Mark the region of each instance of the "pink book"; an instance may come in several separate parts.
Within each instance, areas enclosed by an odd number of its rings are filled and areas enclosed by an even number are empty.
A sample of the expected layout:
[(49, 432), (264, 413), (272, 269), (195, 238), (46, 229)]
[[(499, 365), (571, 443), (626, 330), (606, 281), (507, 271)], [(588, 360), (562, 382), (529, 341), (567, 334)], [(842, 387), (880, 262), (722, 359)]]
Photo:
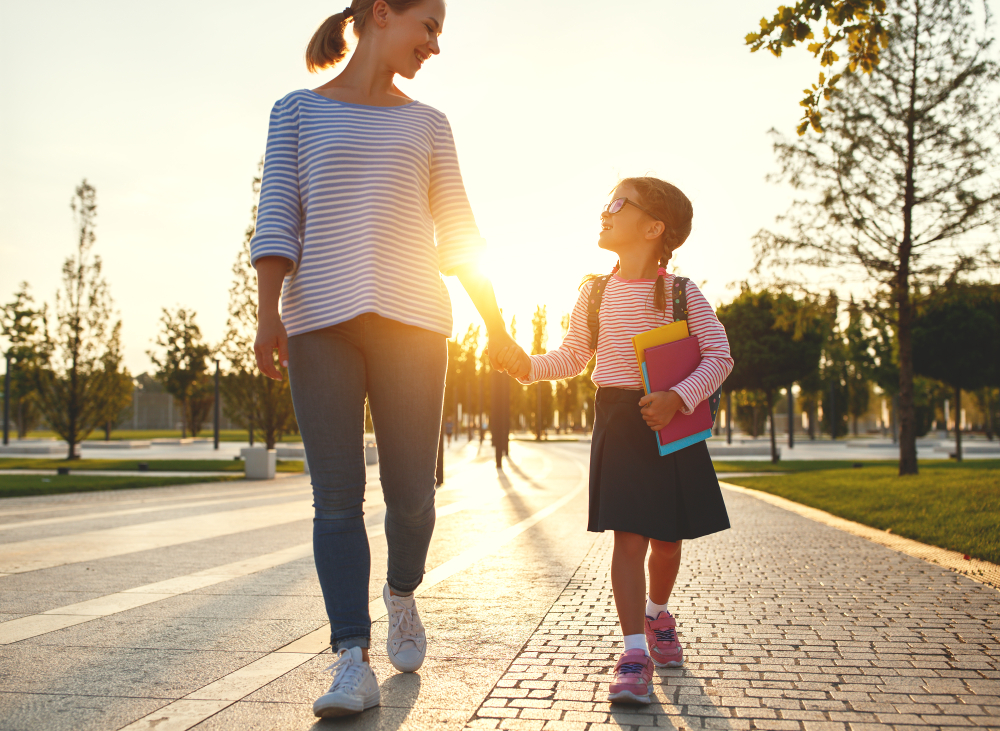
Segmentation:
[[(649, 392), (668, 391), (693, 373), (701, 361), (700, 347), (696, 337), (690, 336), (683, 339), (646, 349), (643, 370)], [(668, 425), (658, 432), (658, 445), (661, 456), (668, 454), (710, 437), (713, 421), (710, 405), (707, 399), (697, 405), (692, 414), (686, 415), (678, 411)]]

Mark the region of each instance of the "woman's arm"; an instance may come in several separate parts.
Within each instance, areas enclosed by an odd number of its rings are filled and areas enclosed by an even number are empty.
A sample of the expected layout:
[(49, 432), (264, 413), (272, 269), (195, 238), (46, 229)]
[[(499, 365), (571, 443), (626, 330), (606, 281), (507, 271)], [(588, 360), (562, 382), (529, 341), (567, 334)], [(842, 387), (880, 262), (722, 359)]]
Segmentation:
[(258, 284), (258, 326), (254, 349), (257, 365), (262, 374), (276, 380), (282, 380), (282, 376), (274, 364), (273, 351), (277, 350), (280, 364), (287, 369), (288, 363), (287, 334), (279, 315), (279, 301), (284, 277), (292, 264), (288, 259), (278, 256), (263, 256), (256, 261)]
[(479, 269), (477, 265), (469, 264), (458, 268), (454, 271), (483, 319), (487, 330), (488, 340), (487, 347), (492, 367), (497, 370), (505, 370), (497, 360), (494, 356), (509, 346), (521, 350), (507, 332), (496, 299), (492, 283)]

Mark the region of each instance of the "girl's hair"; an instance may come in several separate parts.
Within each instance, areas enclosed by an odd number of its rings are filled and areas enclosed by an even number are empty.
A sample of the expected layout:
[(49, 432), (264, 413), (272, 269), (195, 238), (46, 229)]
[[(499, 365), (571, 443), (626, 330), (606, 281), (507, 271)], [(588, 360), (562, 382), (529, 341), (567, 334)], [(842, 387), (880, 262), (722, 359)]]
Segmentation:
[[(665, 269), (672, 257), (672, 253), (684, 243), (691, 232), (693, 213), (692, 203), (676, 186), (654, 177), (632, 177), (621, 180), (616, 188), (624, 184), (632, 186), (638, 194), (640, 204), (649, 211), (655, 219), (663, 223), (665, 228), (660, 238), (661, 248), (658, 261), (659, 267)], [(654, 307), (659, 310), (665, 312), (667, 299), (663, 274), (658, 274), (654, 287)], [(592, 274), (583, 283), (595, 278)]]
[[(360, 36), (370, 16), (376, 0), (352, 0), (349, 4), (350, 15), (346, 14), (346, 9), (327, 18), (313, 35), (306, 49), (306, 67), (312, 73), (335, 65), (343, 59), (347, 51), (347, 44), (344, 34), (347, 23), (353, 20), (355, 35)], [(423, 0), (384, 0), (395, 13), (402, 13)]]

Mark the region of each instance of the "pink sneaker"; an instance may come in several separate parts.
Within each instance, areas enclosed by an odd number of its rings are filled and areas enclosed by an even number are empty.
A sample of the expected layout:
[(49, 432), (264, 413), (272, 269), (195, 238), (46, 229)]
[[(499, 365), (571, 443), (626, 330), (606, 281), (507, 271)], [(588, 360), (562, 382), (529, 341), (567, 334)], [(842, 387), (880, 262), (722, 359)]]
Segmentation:
[(615, 677), (611, 684), (608, 699), (611, 702), (650, 704), (649, 686), (652, 678), (653, 668), (650, 658), (641, 649), (634, 649), (623, 652), (616, 665), (614, 671)]
[(650, 656), (654, 664), (659, 667), (681, 667), (683, 663), (683, 651), (676, 634), (676, 621), (669, 612), (661, 611), (656, 619), (646, 616), (644, 620), (644, 626), (646, 641)]

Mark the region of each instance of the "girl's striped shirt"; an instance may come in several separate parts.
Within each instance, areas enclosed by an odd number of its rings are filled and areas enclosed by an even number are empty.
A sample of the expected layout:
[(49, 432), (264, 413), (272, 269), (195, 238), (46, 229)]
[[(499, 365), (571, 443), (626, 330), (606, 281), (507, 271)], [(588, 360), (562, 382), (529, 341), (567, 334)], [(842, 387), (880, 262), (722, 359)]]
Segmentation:
[[(608, 280), (601, 303), (596, 365), (592, 377), (597, 386), (637, 390), (644, 390), (643, 381), (631, 340), (632, 336), (673, 322), (672, 308), (668, 305), (664, 313), (653, 306), (654, 280), (624, 280), (616, 273)], [(708, 301), (693, 282), (687, 283), (688, 331), (698, 339), (702, 360), (693, 373), (674, 388), (683, 400), (682, 412), (688, 414), (719, 387), (732, 370), (733, 364), (726, 332)], [(532, 355), (530, 376), (522, 383), (569, 378), (581, 373), (594, 354), (587, 319), (589, 295), (594, 282), (584, 284), (571, 316), (568, 332), (559, 348), (542, 355)], [(665, 276), (665, 289), (668, 300), (674, 276), (661, 271)]]
[(307, 89), (291, 93), (274, 105), (270, 120), (256, 230), (250, 245), (253, 265), (263, 256), (283, 256), (291, 262), (282, 294), (282, 320), (289, 337), (338, 324), (367, 312), (451, 336), (452, 306), (441, 275), (477, 261), (484, 245), (472, 213), (462, 179), (450, 125), (442, 112), (416, 101), (394, 107), (373, 107), (335, 101)]

